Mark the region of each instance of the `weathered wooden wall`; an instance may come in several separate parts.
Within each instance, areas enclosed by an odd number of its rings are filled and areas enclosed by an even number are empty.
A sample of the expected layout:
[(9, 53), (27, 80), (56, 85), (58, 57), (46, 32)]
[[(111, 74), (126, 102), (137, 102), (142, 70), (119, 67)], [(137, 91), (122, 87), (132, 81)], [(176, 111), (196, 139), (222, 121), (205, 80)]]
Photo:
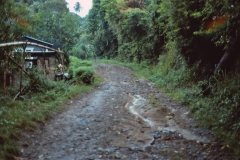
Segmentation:
[[(50, 78), (48, 79), (55, 80), (55, 69), (57, 65), (56, 63), (56, 59), (55, 56), (51, 56), (49, 57), (45, 57), (45, 61), (44, 62), (44, 57), (38, 57), (37, 63), (37, 67), (39, 67), (43, 69), (46, 68), (45, 70), (45, 74)], [(12, 79), (12, 83), (8, 82), (8, 84), (10, 84), (12, 86), (16, 87), (20, 86), (21, 73), (20, 69), (15, 70), (17, 71), (13, 71), (12, 76), (13, 74)], [(23, 73), (23, 82), (27, 80), (28, 77)], [(9, 78), (8, 79), (9, 81)]]
[(49, 57), (38, 57), (37, 64), (37, 66), (42, 68), (45, 69), (45, 74), (52, 80), (54, 80), (55, 76), (55, 71), (56, 63), (55, 64), (56, 59), (55, 56), (51, 56)]

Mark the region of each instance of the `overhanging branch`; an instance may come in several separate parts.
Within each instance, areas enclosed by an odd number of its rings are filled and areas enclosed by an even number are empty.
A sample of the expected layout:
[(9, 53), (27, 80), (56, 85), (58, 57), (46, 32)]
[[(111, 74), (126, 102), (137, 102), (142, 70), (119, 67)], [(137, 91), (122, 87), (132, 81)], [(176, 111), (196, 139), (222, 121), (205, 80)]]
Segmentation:
[(0, 44), (0, 48), (12, 46), (25, 45), (27, 45), (25, 44), (35, 46), (47, 49), (54, 51), (58, 53), (60, 53), (64, 54), (64, 52), (59, 50), (57, 50), (53, 48), (46, 46), (35, 43), (29, 42), (9, 42), (11, 43), (6, 43)]

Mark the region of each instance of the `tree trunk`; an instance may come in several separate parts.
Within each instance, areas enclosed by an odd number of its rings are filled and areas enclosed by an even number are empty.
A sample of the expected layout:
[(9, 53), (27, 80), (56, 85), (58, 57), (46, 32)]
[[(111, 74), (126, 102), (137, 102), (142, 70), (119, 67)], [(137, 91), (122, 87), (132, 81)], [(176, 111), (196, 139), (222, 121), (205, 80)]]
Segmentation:
[(7, 82), (7, 78), (8, 66), (9, 56), (7, 53), (5, 59), (5, 64), (4, 77), (3, 88), (4, 92), (4, 96), (5, 98), (7, 94), (7, 90), (6, 86)]
[(214, 75), (218, 73), (219, 70), (223, 70), (228, 68), (232, 63), (232, 62), (238, 58), (237, 56), (239, 55), (240, 49), (240, 34), (237, 34), (237, 36), (234, 40), (229, 48), (225, 53), (218, 64), (214, 71)]

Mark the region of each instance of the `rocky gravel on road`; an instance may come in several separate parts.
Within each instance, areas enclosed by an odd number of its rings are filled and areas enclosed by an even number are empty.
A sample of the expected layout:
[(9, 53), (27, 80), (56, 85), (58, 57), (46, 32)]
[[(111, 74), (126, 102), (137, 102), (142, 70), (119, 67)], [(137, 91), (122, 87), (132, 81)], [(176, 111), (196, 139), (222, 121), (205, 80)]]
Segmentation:
[(186, 159), (193, 160), (228, 160), (233, 159), (228, 147), (222, 143), (213, 140), (212, 136), (210, 131), (199, 126), (187, 108), (177, 102), (166, 97), (164, 93), (154, 87), (153, 83), (141, 78), (136, 77), (133, 71), (122, 66), (106, 64), (96, 64), (95, 69), (97, 74), (103, 77), (104, 83), (94, 91), (86, 94), (82, 94), (72, 99), (70, 99), (68, 103), (64, 104), (65, 112), (56, 115), (44, 125), (32, 133), (25, 133), (21, 141), (22, 147), (22, 156), (24, 160), (84, 160), (113, 159), (142, 160), (140, 159), (159, 160)]

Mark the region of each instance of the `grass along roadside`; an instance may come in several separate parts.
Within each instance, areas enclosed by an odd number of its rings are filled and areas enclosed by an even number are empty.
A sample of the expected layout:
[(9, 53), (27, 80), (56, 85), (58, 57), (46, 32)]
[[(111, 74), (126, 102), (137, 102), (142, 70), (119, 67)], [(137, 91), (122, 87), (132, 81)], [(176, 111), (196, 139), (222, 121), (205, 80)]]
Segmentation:
[(39, 87), (41, 90), (36, 90), (39, 92), (30, 91), (21, 97), (21, 100), (17, 101), (2, 100), (0, 103), (0, 159), (12, 159), (20, 153), (18, 141), (21, 135), (22, 131), (29, 131), (34, 130), (35, 126), (40, 123), (44, 123), (50, 117), (51, 113), (62, 110), (58, 105), (65, 102), (69, 99), (79, 94), (88, 92), (94, 89), (102, 83), (102, 78), (96, 75), (93, 84), (76, 83), (72, 83), (61, 81), (48, 81)]

